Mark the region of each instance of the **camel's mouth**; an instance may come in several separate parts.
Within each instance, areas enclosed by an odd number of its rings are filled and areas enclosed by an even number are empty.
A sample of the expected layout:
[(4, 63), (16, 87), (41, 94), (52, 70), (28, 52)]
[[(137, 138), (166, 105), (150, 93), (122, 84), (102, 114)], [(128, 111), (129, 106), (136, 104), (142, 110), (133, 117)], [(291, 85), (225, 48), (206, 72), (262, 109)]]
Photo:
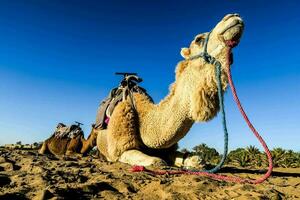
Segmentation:
[(235, 46), (238, 44), (243, 32), (244, 26), (243, 20), (242, 20), (238, 14), (232, 14), (224, 17), (222, 21), (223, 23), (223, 27), (225, 27), (220, 30), (219, 34), (228, 46)]

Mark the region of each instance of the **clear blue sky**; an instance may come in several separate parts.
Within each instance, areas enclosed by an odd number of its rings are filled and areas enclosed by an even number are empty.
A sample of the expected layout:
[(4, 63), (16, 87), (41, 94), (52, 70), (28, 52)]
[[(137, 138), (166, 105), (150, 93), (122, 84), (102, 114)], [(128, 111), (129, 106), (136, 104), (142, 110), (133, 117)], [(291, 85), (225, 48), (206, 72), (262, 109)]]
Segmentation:
[[(130, 71), (139, 73), (144, 80), (142, 84), (158, 103), (167, 93), (169, 85), (174, 81), (174, 70), (177, 62), (181, 60), (180, 49), (188, 45), (196, 34), (208, 31), (226, 14), (237, 12), (243, 17), (246, 27), (241, 43), (234, 51), (233, 77), (241, 100), (250, 118), (271, 148), (279, 146), (300, 151), (300, 112), (299, 99), (300, 57), (299, 53), (300, 31), (299, 1), (238, 1), (234, 0), (218, 1), (213, 0), (205, 1), (132, 1), (85, 1), (31, 0), (17, 1), (3, 0), (0, 4), (0, 144), (13, 143), (20, 140), (25, 143), (43, 140), (51, 134), (58, 122), (71, 123), (76, 120), (84, 123), (84, 131), (87, 136), (94, 121), (98, 104), (108, 93), (111, 88), (117, 85), (120, 78), (113, 74), (117, 71)], [(230, 136), (230, 149), (251, 144), (260, 146), (247, 128), (234, 103), (230, 91), (225, 96), (225, 106)], [(203, 142), (220, 150), (223, 146), (223, 135), (219, 117), (208, 123), (196, 124), (184, 139), (180, 142), (180, 146), (190, 148)]]

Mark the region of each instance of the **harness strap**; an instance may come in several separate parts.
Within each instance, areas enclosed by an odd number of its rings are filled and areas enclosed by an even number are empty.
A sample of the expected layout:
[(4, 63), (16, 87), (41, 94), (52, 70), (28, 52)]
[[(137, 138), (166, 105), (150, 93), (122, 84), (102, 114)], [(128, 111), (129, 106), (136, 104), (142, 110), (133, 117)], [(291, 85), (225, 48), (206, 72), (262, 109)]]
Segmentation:
[[(117, 88), (112, 89), (107, 98), (101, 102), (97, 112), (96, 122), (94, 126), (95, 129), (106, 129), (110, 118), (115, 108), (118, 104), (120, 102), (125, 101), (129, 101), (131, 107), (136, 111), (136, 104), (134, 96), (134, 93), (137, 93), (142, 94), (147, 97), (149, 101), (153, 103), (153, 99), (149, 95), (146, 90), (137, 84), (141, 82), (141, 78), (135, 76), (133, 77), (125, 77)], [(125, 74), (126, 73), (121, 73), (121, 74)], [(127, 72), (126, 75), (129, 74)]]

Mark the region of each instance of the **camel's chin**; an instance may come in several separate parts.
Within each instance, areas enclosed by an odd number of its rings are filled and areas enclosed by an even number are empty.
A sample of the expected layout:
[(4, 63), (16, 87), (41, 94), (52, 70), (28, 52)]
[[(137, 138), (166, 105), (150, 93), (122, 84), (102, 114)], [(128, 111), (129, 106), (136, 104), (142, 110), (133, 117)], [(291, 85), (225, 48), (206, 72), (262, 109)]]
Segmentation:
[(239, 24), (237, 25), (233, 27), (232, 27), (224, 32), (223, 37), (225, 41), (231, 41), (237, 43), (238, 43), (242, 35), (243, 30), (243, 26)]

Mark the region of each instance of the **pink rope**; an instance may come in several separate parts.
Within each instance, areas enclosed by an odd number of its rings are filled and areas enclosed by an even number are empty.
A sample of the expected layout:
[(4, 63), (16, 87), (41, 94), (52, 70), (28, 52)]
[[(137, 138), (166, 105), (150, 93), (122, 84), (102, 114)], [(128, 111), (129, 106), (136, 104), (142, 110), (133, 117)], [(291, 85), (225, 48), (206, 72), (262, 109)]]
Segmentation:
[[(268, 159), (269, 166), (267, 172), (261, 178), (257, 179), (249, 179), (233, 176), (229, 176), (216, 174), (205, 172), (199, 172), (179, 170), (159, 170), (155, 171), (147, 169), (143, 166), (133, 166), (131, 169), (132, 172), (142, 172), (142, 171), (150, 173), (155, 175), (172, 174), (187, 174), (203, 176), (209, 177), (216, 180), (220, 180), (230, 182), (241, 183), (245, 183), (258, 184), (263, 182), (268, 178), (269, 178), (272, 172), (273, 166), (272, 157), (270, 152), (265, 142), (258, 132), (253, 126), (244, 110), (239, 99), (232, 79), (230, 65), (230, 58), (231, 48), (229, 48), (227, 54), (227, 61), (228, 69), (227, 73), (228, 81), (232, 91), (234, 99), (240, 111), (248, 126), (259, 141), (263, 147)], [(231, 41), (226, 44), (230, 47), (232, 47), (236, 45), (236, 43)]]
[[(227, 76), (228, 76), (228, 80), (233, 96), (236, 103), (240, 111), (248, 126), (259, 141), (260, 143), (263, 147), (268, 159), (268, 162), (269, 164), (267, 173), (261, 178), (256, 180), (250, 180), (252, 184), (253, 183), (256, 184), (261, 183), (267, 179), (271, 175), (273, 167), (273, 163), (272, 158), (270, 151), (265, 142), (253, 125), (250, 121), (242, 106), (237, 94), (232, 78), (231, 73), (231, 69), (232, 68), (228, 67)], [(229, 52), (227, 55), (229, 56), (231, 50), (229, 50)]]

